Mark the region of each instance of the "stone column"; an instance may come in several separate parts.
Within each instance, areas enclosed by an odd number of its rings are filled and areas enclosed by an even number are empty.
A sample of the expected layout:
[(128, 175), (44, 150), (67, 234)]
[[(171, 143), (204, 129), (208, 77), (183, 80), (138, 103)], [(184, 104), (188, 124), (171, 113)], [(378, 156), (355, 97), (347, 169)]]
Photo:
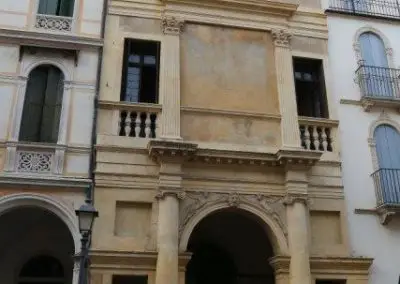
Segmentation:
[(287, 218), (288, 233), (289, 249), (291, 257), (289, 270), (290, 276), (290, 284), (311, 284), (310, 260), (309, 235), (309, 212), (308, 208), (307, 181), (306, 171), (294, 171), (288, 170), (286, 173), (286, 185), (287, 195), (285, 199)]
[(157, 197), (159, 199), (158, 232), (157, 236), (158, 242), (158, 254), (156, 272), (156, 284), (179, 284), (179, 270), (178, 272), (179, 264), (179, 256), (178, 252), (179, 242), (179, 193), (172, 191), (160, 191)]
[(179, 35), (183, 31), (184, 23), (173, 17), (164, 17), (162, 21), (162, 27), (164, 35), (161, 46), (161, 54), (160, 58), (161, 62), (160, 87), (160, 101), (162, 105), (161, 136), (161, 138), (174, 139), (181, 139), (180, 132), (180, 39)]
[(277, 87), (280, 105), (281, 121), (282, 144), (284, 148), (299, 148), (301, 144), (298, 120), (296, 96), (295, 89), (293, 67), (293, 63), (290, 45), (291, 34), (284, 30), (275, 30), (271, 31), (274, 42), (275, 48), (275, 59), (277, 82)]

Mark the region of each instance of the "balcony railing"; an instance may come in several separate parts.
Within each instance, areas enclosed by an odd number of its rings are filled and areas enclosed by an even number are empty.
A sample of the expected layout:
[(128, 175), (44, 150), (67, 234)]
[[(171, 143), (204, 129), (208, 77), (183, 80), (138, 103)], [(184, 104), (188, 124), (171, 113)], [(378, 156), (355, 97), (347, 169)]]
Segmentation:
[(400, 19), (400, 6), (398, 0), (389, 0), (385, 1), (379, 0), (330, 0), (330, 5), (329, 10), (357, 15), (372, 16), (379, 17), (392, 18), (396, 18)]
[(51, 15), (41, 14), (37, 14), (36, 17), (35, 24), (35, 28), (40, 29), (48, 30), (52, 31), (56, 31), (71, 32), (72, 29), (73, 19), (72, 17), (66, 17)]
[(390, 68), (380, 67), (364, 65), (360, 65), (356, 71), (356, 75), (360, 86), (363, 97), (381, 99), (400, 99), (400, 69), (396, 69)]
[(332, 152), (335, 150), (334, 147), (335, 135), (337, 127), (337, 121), (320, 118), (300, 117), (299, 122), (301, 145), (304, 149), (309, 150), (314, 150), (328, 152)]
[(380, 206), (384, 205), (387, 206), (400, 206), (400, 169), (395, 169), (383, 168), (376, 171), (371, 175), (373, 179), (375, 187), (377, 200), (377, 205)]

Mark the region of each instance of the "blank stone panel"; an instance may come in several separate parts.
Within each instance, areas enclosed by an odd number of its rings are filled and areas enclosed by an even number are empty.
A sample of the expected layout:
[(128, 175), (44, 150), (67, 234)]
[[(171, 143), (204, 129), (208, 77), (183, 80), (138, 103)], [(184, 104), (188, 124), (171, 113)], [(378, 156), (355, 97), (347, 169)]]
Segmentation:
[(116, 204), (115, 220), (114, 229), (114, 235), (121, 237), (127, 237), (140, 239), (144, 239), (148, 236), (150, 228), (151, 212), (152, 203), (131, 202), (121, 201), (117, 201)]
[(320, 247), (327, 246), (342, 244), (343, 242), (342, 237), (340, 217), (340, 211), (311, 211), (310, 214), (311, 231), (312, 241), (312, 245)]

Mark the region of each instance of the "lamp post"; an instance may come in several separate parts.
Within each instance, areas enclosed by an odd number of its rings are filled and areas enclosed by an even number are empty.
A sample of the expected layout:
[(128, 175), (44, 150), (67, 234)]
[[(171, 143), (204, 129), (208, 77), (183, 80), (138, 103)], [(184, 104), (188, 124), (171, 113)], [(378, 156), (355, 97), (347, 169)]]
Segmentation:
[(88, 244), (92, 231), (93, 224), (96, 217), (98, 217), (98, 213), (92, 205), (88, 204), (84, 204), (77, 210), (75, 212), (78, 217), (79, 225), (79, 229), (82, 236), (81, 241), (81, 251), (79, 256), (80, 258), (80, 262), (79, 279), (78, 284), (87, 284), (88, 274), (87, 267), (88, 269), (88, 250), (89, 252)]

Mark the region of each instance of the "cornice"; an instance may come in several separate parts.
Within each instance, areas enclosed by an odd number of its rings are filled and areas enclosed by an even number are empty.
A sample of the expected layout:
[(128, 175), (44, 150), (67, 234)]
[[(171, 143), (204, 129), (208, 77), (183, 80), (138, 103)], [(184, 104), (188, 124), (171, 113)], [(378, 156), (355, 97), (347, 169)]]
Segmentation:
[(306, 150), (299, 148), (297, 149), (283, 149), (279, 150), (276, 154), (276, 158), (279, 164), (282, 165), (294, 165), (307, 166), (312, 167), (315, 163), (319, 161), (322, 155), (322, 152), (318, 151), (314, 151)]
[(157, 160), (170, 159), (190, 160), (194, 155), (197, 150), (197, 144), (179, 141), (161, 140), (150, 140), (148, 144), (148, 150), (149, 156), (153, 159)]
[(80, 178), (73, 178), (58, 176), (31, 175), (18, 173), (19, 174), (13, 173), (0, 173), (0, 184), (4, 185), (17, 186), (23, 185), (26, 186), (33, 186), (31, 185), (38, 186), (49, 187), (72, 188), (87, 188), (91, 181), (90, 179)]
[(20, 45), (54, 48), (66, 49), (73, 50), (78, 50), (84, 48), (99, 48), (103, 46), (103, 40), (96, 38), (84, 37), (75, 35), (57, 34), (50, 34), (38, 32), (21, 30), (5, 29), (0, 29), (0, 42), (9, 43), (14, 43)]
[[(365, 257), (310, 257), (310, 262), (311, 272), (316, 273), (321, 272), (339, 274), (349, 274), (368, 275), (370, 266), (372, 265), (373, 259)], [(290, 265), (290, 256), (281, 256), (277, 255), (279, 256), (271, 257), (269, 261), (276, 274), (288, 274)]]

